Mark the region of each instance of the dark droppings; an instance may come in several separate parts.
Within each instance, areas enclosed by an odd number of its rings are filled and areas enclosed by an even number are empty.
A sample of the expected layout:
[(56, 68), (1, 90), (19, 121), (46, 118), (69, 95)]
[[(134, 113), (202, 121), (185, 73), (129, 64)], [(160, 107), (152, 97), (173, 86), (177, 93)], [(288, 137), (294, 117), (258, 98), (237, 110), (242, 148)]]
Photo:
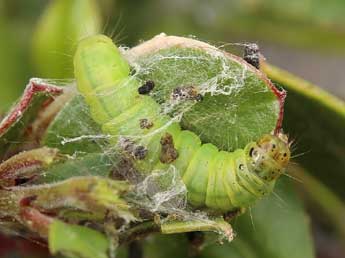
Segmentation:
[(148, 150), (143, 146), (135, 144), (136, 143), (127, 138), (120, 138), (119, 143), (120, 147), (127, 153), (133, 157), (134, 159), (141, 160), (145, 158), (147, 154)]
[(110, 174), (110, 177), (115, 180), (127, 180), (131, 183), (134, 184), (138, 184), (138, 183), (143, 181), (144, 177), (142, 173), (141, 173), (136, 169), (132, 158), (130, 158), (123, 156), (120, 160), (112, 170)]
[(246, 44), (244, 48), (244, 50), (243, 59), (248, 63), (252, 65), (256, 68), (259, 69), (260, 67), (260, 53), (258, 45), (254, 43), (250, 43), (252, 44)]
[(199, 102), (200, 101), (204, 98), (203, 97), (199, 92), (198, 89), (194, 86), (182, 86), (174, 89), (171, 95), (171, 99), (176, 100), (194, 100)]
[(133, 155), (135, 159), (137, 159), (141, 160), (145, 158), (147, 153), (147, 149), (143, 146), (136, 146), (133, 152)]
[(178, 153), (174, 146), (173, 138), (171, 134), (167, 133), (161, 138), (160, 142), (161, 144), (161, 149), (160, 160), (161, 162), (167, 164), (171, 163), (178, 158)]
[(152, 122), (145, 118), (139, 120), (139, 124), (141, 129), (149, 129), (153, 126), (153, 122)]
[(155, 85), (153, 81), (151, 80), (147, 80), (149, 81), (146, 81), (143, 85), (138, 88), (138, 93), (142, 95), (145, 95), (150, 93), (153, 89)]

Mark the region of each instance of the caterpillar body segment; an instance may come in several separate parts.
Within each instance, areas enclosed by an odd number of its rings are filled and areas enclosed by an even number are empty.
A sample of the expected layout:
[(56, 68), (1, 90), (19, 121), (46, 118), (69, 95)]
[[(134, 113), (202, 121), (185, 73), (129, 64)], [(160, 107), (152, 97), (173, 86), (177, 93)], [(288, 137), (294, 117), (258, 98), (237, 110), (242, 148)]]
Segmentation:
[(188, 191), (188, 199), (191, 204), (197, 207), (200, 207), (204, 205), (206, 200), (208, 182), (209, 180), (209, 175), (211, 171), (211, 166), (213, 158), (217, 155), (218, 149), (214, 145), (210, 144), (204, 144), (199, 147), (191, 157), (190, 162), (182, 178), (187, 187)]
[(148, 95), (139, 94), (138, 89), (141, 84), (134, 77), (130, 77), (129, 66), (111, 40), (103, 35), (86, 38), (79, 45), (74, 59), (75, 73), (78, 89), (90, 107), (92, 118), (102, 126), (103, 132), (112, 136), (111, 142), (121, 151), (134, 157), (133, 161), (136, 169), (144, 173), (149, 173), (155, 169), (167, 169), (171, 164), (178, 170), (188, 190), (188, 200), (191, 205), (198, 208), (204, 208), (219, 212), (225, 212), (248, 206), (256, 200), (272, 191), (275, 181), (284, 170), (290, 158), (290, 152), (288, 142), (285, 135), (265, 135), (256, 142), (251, 142), (243, 149), (239, 149), (233, 152), (220, 151), (217, 147), (210, 143), (202, 144), (199, 137), (193, 132), (181, 129), (178, 123), (171, 122), (171, 118), (161, 113), (161, 107)]
[[(86, 101), (90, 107), (93, 119), (98, 123), (102, 124), (113, 118), (115, 114), (119, 113), (125, 106), (118, 105), (122, 99), (121, 100), (121, 95), (125, 95), (125, 93), (111, 94), (113, 90), (118, 90), (121, 88), (125, 88), (129, 92), (136, 89), (135, 80), (128, 80), (129, 66), (121, 56), (119, 51), (112, 43), (111, 39), (103, 35), (99, 35), (96, 37), (88, 37), (80, 42), (74, 58), (75, 76), (78, 81), (78, 90), (83, 93)], [(118, 85), (118, 89), (113, 86)]]

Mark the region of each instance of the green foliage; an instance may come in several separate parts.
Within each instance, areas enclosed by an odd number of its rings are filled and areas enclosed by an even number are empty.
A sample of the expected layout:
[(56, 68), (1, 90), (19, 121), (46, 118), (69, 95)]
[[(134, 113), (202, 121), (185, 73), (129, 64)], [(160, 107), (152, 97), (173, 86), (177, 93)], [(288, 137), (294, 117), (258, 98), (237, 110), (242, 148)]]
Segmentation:
[(106, 236), (95, 230), (82, 226), (66, 224), (57, 220), (50, 225), (49, 230), (49, 235), (48, 239), (50, 252), (54, 255), (58, 253), (63, 253), (69, 257), (92, 258), (108, 258), (107, 252), (109, 247), (109, 242)]
[[(106, 144), (105, 140), (97, 139), (97, 136), (102, 136), (101, 129), (99, 125), (94, 122), (90, 116), (88, 107), (81, 96), (75, 96), (66, 103), (61, 110), (50, 124), (45, 133), (42, 140), (42, 144), (52, 147), (57, 148), (62, 152), (72, 155), (80, 152), (80, 154), (85, 153), (98, 153), (102, 151), (102, 147)], [(82, 137), (86, 135), (86, 139), (78, 139), (78, 137)]]
[[(153, 80), (156, 86), (153, 91), (153, 98), (160, 103), (168, 102), (174, 89), (178, 87), (193, 85), (199, 91), (205, 94), (202, 101), (188, 107), (179, 107), (177, 113), (183, 113), (181, 126), (198, 134), (203, 142), (209, 142), (224, 150), (232, 151), (238, 148), (243, 148), (248, 142), (257, 140), (263, 135), (273, 131), (277, 122), (279, 111), (279, 102), (264, 77), (247, 67), (247, 63), (242, 63), (230, 55), (212, 54), (212, 50), (198, 49), (197, 42), (194, 47), (169, 46), (156, 49), (151, 53), (135, 56), (134, 61), (140, 68), (137, 72), (137, 77), (144, 81)], [(150, 44), (151, 40), (145, 43)]]
[[(343, 22), (343, 1), (337, 0), (325, 3), (318, 0), (306, 2), (296, 0), (282, 3), (277, 0), (264, 1), (221, 1), (208, 10), (207, 6), (191, 1), (180, 9), (177, 2), (159, 6), (159, 12), (154, 12), (158, 2), (119, 1), (115, 4), (124, 15), (121, 21), (125, 26), (129, 35), (126, 42), (136, 42), (140, 38), (146, 38), (163, 30), (171, 33), (182, 34), (192, 33), (201, 37), (232, 41), (239, 37), (251, 38), (291, 45), (318, 48), (328, 47), (332, 51), (343, 51), (345, 38), (339, 27)], [(331, 225), (341, 236), (345, 236), (344, 223), (342, 218), (344, 191), (344, 147), (345, 108), (344, 103), (306, 82), (272, 66), (264, 66), (264, 72), (274, 81), (288, 90), (284, 126), (285, 131), (297, 140), (297, 153), (308, 152), (298, 158), (298, 162), (318, 179), (301, 174), (304, 184), (299, 186), (307, 193), (307, 200), (312, 200), (315, 215), (321, 213), (327, 226)], [(279, 197), (273, 196), (263, 200), (245, 214), (234, 221), (237, 237), (233, 242), (222, 246), (211, 243), (197, 256), (201, 257), (258, 258), (313, 257), (313, 245), (310, 234), (309, 220), (291, 182), (283, 181), (276, 186)], [(254, 139), (274, 128), (277, 117), (277, 101), (271, 92), (262, 92), (266, 85), (250, 75), (246, 82), (247, 87), (238, 94), (227, 96), (206, 94), (204, 100), (185, 111), (181, 125), (200, 134), (204, 141), (212, 142), (223, 148), (241, 147), (250, 139)], [(39, 144), (58, 148), (61, 152), (73, 155), (41, 171), (32, 183), (37, 184), (39, 190), (44, 188), (42, 183), (54, 183), (78, 176), (107, 176), (118, 159), (109, 153), (105, 139), (83, 138), (76, 140), (80, 136), (101, 136), (101, 130), (90, 118), (88, 108), (79, 95), (58, 106), (61, 110), (50, 124), (44, 134), (38, 137)], [(42, 17), (34, 34), (32, 55), (37, 71), (34, 75), (55, 78), (73, 77), (72, 57), (77, 40), (87, 35), (100, 32), (100, 15), (95, 1), (78, 1), (56, 0), (51, 3)], [(154, 98), (161, 103), (166, 102), (172, 89), (181, 84), (199, 84), (207, 81), (220, 71), (220, 63), (206, 52), (180, 48), (159, 50), (135, 61), (150, 69), (138, 70), (137, 76), (142, 80), (153, 79), (156, 83)], [(5, 110), (20, 91), (30, 69), (27, 58), (30, 21), (20, 21), (10, 26), (8, 18), (0, 11), (0, 31), (4, 36), (0, 43), (0, 92), (0, 111)], [(52, 253), (63, 253), (70, 257), (108, 257), (109, 240), (105, 235), (87, 227), (68, 224), (74, 220), (94, 219), (93, 215), (77, 211), (63, 211), (59, 215), (71, 221), (67, 223), (55, 221), (49, 229), (49, 246)], [(42, 108), (50, 98), (51, 94), (43, 92), (34, 94), (33, 100), (0, 136), (0, 159), (4, 158), (22, 149), (36, 146), (30, 133), (32, 123), (46, 113)], [(185, 236), (160, 236), (143, 241), (144, 257), (188, 257), (190, 244)], [(82, 189), (85, 196), (79, 195), (77, 199), (79, 208), (90, 201), (112, 208), (123, 195), (115, 190), (122, 188), (121, 184), (109, 187), (100, 180), (99, 187)], [(60, 193), (69, 206), (68, 197), (78, 195), (82, 183), (62, 183)], [(12, 214), (12, 203), (17, 217), (18, 202), (9, 198), (7, 190), (1, 193), (1, 212)], [(101, 3), (106, 6), (111, 18), (118, 19), (112, 2), (105, 0)], [(50, 201), (44, 200), (39, 203), (56, 205), (54, 191), (43, 191)], [(182, 10), (178, 20), (168, 14), (172, 10)], [(184, 56), (196, 57), (198, 62), (180, 59)], [(0, 8), (10, 6), (13, 1), (0, 2)], [(23, 196), (22, 188), (14, 188), (18, 196)], [(33, 13), (35, 8), (22, 8)], [(18, 25), (26, 25), (18, 32)], [(96, 214), (96, 221), (104, 218)], [(16, 11), (15, 20), (21, 20)], [(306, 172), (297, 169), (297, 175)], [(18, 8), (20, 15), (25, 12)], [(213, 18), (212, 12), (218, 13)]]
[(290, 179), (283, 178), (278, 181), (275, 194), (264, 199), (250, 211), (243, 216), (239, 217), (235, 224), (239, 237), (248, 244), (257, 255), (259, 257), (286, 258), (290, 257), (301, 258), (311, 258), (315, 256), (314, 251), (314, 246), (313, 241), (310, 235), (310, 221), (304, 210), (304, 206), (296, 192)]
[(109, 155), (102, 153), (90, 153), (77, 158), (73, 158), (68, 160), (49, 167), (44, 174), (38, 176), (35, 180), (35, 184), (46, 183), (51, 183), (56, 182), (70, 178), (74, 176), (101, 176), (105, 177), (109, 176), (110, 172), (116, 161), (115, 157), (111, 159)]
[[(315, 0), (306, 1), (292, 0), (288, 2), (281, 0), (261, 0), (249, 1), (237, 0), (233, 1), (221, 0), (214, 2), (207, 2), (200, 4), (198, 0), (191, 0), (187, 3), (174, 1), (168, 4), (163, 4), (156, 0), (140, 3), (133, 1), (120, 1), (116, 4), (115, 17), (119, 17), (120, 12), (123, 16), (122, 23), (126, 25), (127, 30), (130, 34), (127, 41), (134, 43), (143, 38), (148, 38), (161, 32), (177, 35), (196, 35), (200, 38), (214, 40), (218, 42), (258, 41), (273, 43), (281, 45), (297, 47), (307, 49), (311, 48), (328, 52), (344, 53), (345, 34), (342, 28), (344, 21), (343, 13), (344, 9), (344, 1), (340, 0), (325, 1)], [(178, 18), (173, 15), (168, 15), (172, 12), (179, 13)], [(141, 21), (139, 25), (137, 20)]]
[(9, 113), (9, 116), (1, 122), (0, 131), (0, 160), (2, 160), (6, 154), (10, 154), (13, 152), (15, 153), (19, 147), (25, 144), (33, 144), (34, 140), (27, 132), (31, 129), (30, 126), (37, 118), (39, 112), (47, 101), (50, 101), (52, 96), (57, 95), (61, 93), (58, 87), (48, 87), (44, 89), (40, 90), (33, 90), (32, 84), (26, 88), (23, 94), (22, 98), (18, 101), (17, 105), (12, 108)]
[(73, 56), (77, 42), (82, 38), (86, 36), (95, 34), (100, 31), (101, 21), (100, 12), (94, 0), (53, 0), (48, 6), (40, 19), (33, 37), (33, 59), (36, 69), (36, 73), (37, 77), (56, 78), (73, 78)]
[(0, 115), (12, 105), (14, 100), (21, 94), (22, 90), (27, 82), (28, 75), (29, 73), (28, 69), (29, 63), (26, 57), (26, 50), (25, 46), (22, 41), (17, 40), (23, 35), (19, 35), (13, 31), (8, 20), (6, 18), (0, 11), (0, 34), (4, 36), (2, 36), (0, 42), (0, 92), (1, 90), (0, 99)]

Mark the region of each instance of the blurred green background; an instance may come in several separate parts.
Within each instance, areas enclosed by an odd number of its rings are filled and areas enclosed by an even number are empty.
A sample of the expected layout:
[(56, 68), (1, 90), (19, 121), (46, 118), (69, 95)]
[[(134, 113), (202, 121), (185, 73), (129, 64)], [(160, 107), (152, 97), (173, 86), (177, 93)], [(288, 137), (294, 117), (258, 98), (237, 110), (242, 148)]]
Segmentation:
[[(144, 1), (124, 0), (99, 0), (103, 21), (101, 31), (113, 37), (116, 42), (128, 46), (132, 46), (161, 32), (177, 35), (187, 36), (191, 35), (219, 46), (228, 43), (235, 43), (256, 42), (269, 62), (286, 69), (324, 87), (329, 91), (343, 99), (345, 98), (345, 89), (342, 85), (345, 80), (345, 75), (342, 71), (345, 64), (344, 56), (345, 50), (345, 1), (341, 0), (322, 1), (318, 0), (292, 0), (288, 1), (280, 0), (215, 0), (211, 1), (203, 0), (148, 0)], [(0, 92), (0, 110), (3, 111), (19, 96), (30, 77), (50, 77), (53, 75), (36, 68), (34, 64), (38, 58), (31, 55), (32, 41), (36, 25), (43, 11), (50, 1), (44, 0), (0, 0)], [(54, 77), (72, 77), (71, 69), (65, 62), (65, 69)], [(66, 58), (69, 53), (49, 51), (50, 58)], [(78, 18), (76, 10), (76, 19), (72, 22), (81, 27), (88, 27), (84, 20)], [(64, 41), (71, 41), (71, 38), (65, 38)], [(46, 40), (54, 40), (47, 36)], [(50, 64), (41, 64), (42, 67)]]
[[(112, 37), (116, 43), (131, 47), (162, 32), (172, 35), (192, 36), (228, 50), (242, 51), (238, 43), (256, 42), (260, 47), (262, 53), (269, 63), (276, 65), (319, 85), (340, 98), (345, 100), (345, 75), (343, 71), (345, 66), (345, 0), (324, 1), (320, 0), (232, 0), (143, 0), (139, 1), (129, 0), (74, 0), (75, 4), (72, 9), (69, 0), (57, 0), (60, 4), (59, 15), (53, 20), (55, 10), (49, 11), (48, 5), (54, 1), (40, 0), (0, 0), (0, 115), (4, 113), (22, 93), (25, 86), (31, 77), (54, 78), (60, 79), (73, 77), (72, 58), (73, 50), (78, 38), (98, 30)], [(324, 230), (314, 225), (315, 246), (324, 247), (317, 250), (318, 258), (342, 257), (345, 248), (331, 238), (324, 236)], [(90, 8), (84, 4), (91, 1), (94, 7)], [(49, 24), (44, 16), (50, 17)], [(303, 102), (297, 108), (303, 108)], [(322, 221), (328, 218), (318, 218)], [(46, 45), (53, 46), (52, 50)]]

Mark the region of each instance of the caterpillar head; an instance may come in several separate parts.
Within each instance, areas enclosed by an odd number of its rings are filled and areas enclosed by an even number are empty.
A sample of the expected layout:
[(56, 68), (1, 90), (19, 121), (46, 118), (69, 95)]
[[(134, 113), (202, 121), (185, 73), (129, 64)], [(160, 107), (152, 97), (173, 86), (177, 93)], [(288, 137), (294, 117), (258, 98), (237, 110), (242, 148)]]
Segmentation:
[(248, 154), (254, 170), (263, 180), (267, 181), (271, 181), (277, 179), (284, 171), (290, 159), (290, 148), (287, 136), (281, 133), (277, 135), (271, 135), (267, 134), (260, 138), (257, 142), (252, 144), (248, 149)]

